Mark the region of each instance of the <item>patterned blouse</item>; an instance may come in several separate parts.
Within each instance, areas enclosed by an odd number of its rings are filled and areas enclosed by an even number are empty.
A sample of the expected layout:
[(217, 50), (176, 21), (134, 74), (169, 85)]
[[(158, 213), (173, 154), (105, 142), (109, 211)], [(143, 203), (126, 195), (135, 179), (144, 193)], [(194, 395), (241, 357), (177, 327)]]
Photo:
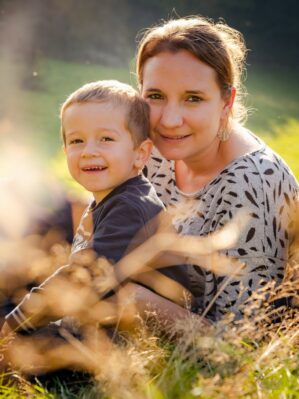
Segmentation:
[(294, 176), (281, 158), (262, 142), (258, 139), (261, 145), (259, 149), (244, 155), (231, 162), (218, 176), (197, 192), (192, 194), (184, 194), (176, 185), (174, 162), (165, 159), (155, 150), (147, 167), (147, 176), (154, 186), (159, 196), (167, 207), (175, 209), (179, 203), (191, 204), (191, 216), (178, 218), (174, 223), (178, 231), (183, 234), (206, 236), (224, 225), (233, 218), (240, 209), (248, 214), (249, 220), (234, 247), (222, 252), (245, 263), (245, 271), (242, 277), (236, 277), (232, 278), (216, 275), (208, 271), (204, 271), (197, 267), (190, 267), (190, 275), (194, 288), (193, 292), (198, 298), (204, 310), (216, 295), (218, 295), (208, 315), (212, 319), (217, 320), (228, 311), (234, 312), (237, 317), (241, 317), (240, 305), (255, 291), (271, 280), (280, 282), (284, 275), (284, 268), (288, 254), (288, 249), (290, 238), (288, 227), (292, 214), (292, 210), (298, 191), (298, 184)]

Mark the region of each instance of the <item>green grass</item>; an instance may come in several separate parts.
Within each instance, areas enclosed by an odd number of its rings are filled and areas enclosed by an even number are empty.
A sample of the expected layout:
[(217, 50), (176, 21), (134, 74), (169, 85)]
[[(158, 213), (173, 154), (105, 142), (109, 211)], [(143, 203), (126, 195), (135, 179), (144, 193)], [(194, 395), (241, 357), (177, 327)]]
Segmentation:
[[(61, 145), (59, 137), (59, 107), (70, 93), (83, 84), (93, 80), (114, 78), (134, 85), (136, 81), (133, 72), (133, 66), (116, 68), (104, 67), (98, 65), (80, 64), (47, 59), (42, 59), (31, 68), (16, 64), (2, 61), (0, 65), (0, 74), (8, 78), (4, 81), (3, 94), (0, 100), (0, 115), (11, 122), (8, 136), (16, 137), (20, 141), (30, 146), (46, 160), (57, 155)], [(299, 108), (299, 82), (294, 71), (271, 68), (264, 69), (249, 65), (246, 86), (248, 92), (247, 105), (251, 110), (247, 126), (262, 137), (284, 157), (299, 177), (297, 161), (299, 154), (299, 146), (295, 137), (298, 132)]]
[[(116, 381), (112, 369), (104, 375), (98, 375), (93, 383), (78, 383), (56, 379), (47, 389), (37, 382), (31, 385), (20, 379), (18, 386), (0, 386), (0, 396), (8, 398), (19, 398), (32, 397), (40, 399), (118, 399), (122, 398), (155, 399), (280, 399), (299, 399), (299, 366), (298, 343), (294, 337), (297, 333), (296, 326), (286, 332), (279, 331), (279, 326), (272, 328), (270, 334), (265, 330), (270, 327), (247, 319), (240, 325), (225, 324), (214, 330), (208, 331), (195, 323), (178, 327), (181, 337), (174, 343), (170, 344), (154, 339), (156, 343), (152, 344), (154, 338), (147, 333), (138, 337), (131, 337), (132, 341), (127, 340), (127, 353), (133, 360), (123, 364), (123, 370)], [(121, 357), (116, 357), (114, 364), (110, 362), (106, 367), (118, 368), (117, 360), (121, 361)], [(141, 372), (136, 378), (136, 365)], [(112, 349), (111, 357), (115, 356)], [(134, 345), (135, 353), (131, 350)], [(296, 318), (298, 324), (298, 312)]]
[[(247, 78), (245, 82), (248, 93), (247, 104), (251, 111), (251, 115), (248, 120), (248, 127), (255, 131), (261, 136), (272, 134), (273, 132), (278, 133), (279, 127), (284, 125), (290, 119), (299, 119), (299, 83), (296, 71), (271, 67), (265, 68), (249, 66), (247, 72)], [(280, 134), (285, 134), (282, 130)]]
[[(93, 80), (114, 78), (134, 85), (136, 81), (133, 72), (133, 65), (117, 68), (103, 67), (98, 65), (80, 64), (47, 59), (41, 59), (34, 67), (28, 68), (12, 63), (0, 63), (0, 74), (7, 77), (3, 89), (4, 94), (0, 100), (0, 116), (8, 117), (13, 123), (16, 133), (25, 131), (27, 137), (22, 137), (23, 141), (27, 142), (48, 158), (56, 154), (60, 146), (59, 135), (59, 108), (62, 103), (71, 92), (83, 84)], [(284, 136), (284, 128), (290, 119), (299, 119), (299, 83), (295, 72), (283, 69), (269, 68), (265, 69), (248, 66), (248, 76), (245, 83), (248, 90), (247, 105), (252, 110), (246, 125), (261, 136), (266, 138), (274, 133), (275, 147), (280, 153), (280, 146), (284, 150), (284, 138), (280, 144), (281, 136)], [(25, 90), (21, 82), (25, 82), (30, 89)], [(293, 148), (299, 148), (296, 142), (292, 140)], [(298, 127), (291, 123), (295, 133)]]
[(299, 178), (299, 145), (298, 141), (299, 133), (299, 119), (288, 119), (284, 124), (278, 125), (272, 127), (272, 134), (265, 135), (263, 138), (268, 145), (275, 151), (281, 155), (290, 167), (294, 173), (298, 180)]
[(252, 66), (248, 68), (248, 76), (245, 82), (248, 94), (246, 102), (250, 110), (247, 126), (250, 129), (263, 139), (272, 149), (282, 156), (293, 171), (299, 180), (299, 145), (298, 141), (299, 133), (299, 82), (296, 77), (297, 73), (293, 70), (283, 69), (272, 67), (264, 68)]
[[(39, 63), (30, 69), (24, 67), (13, 63), (8, 65), (3, 62), (0, 65), (0, 73), (9, 76), (3, 87), (4, 94), (0, 100), (0, 107), (3, 118), (8, 118), (13, 125), (13, 134), (19, 137), (22, 141), (31, 146), (48, 158), (55, 155), (60, 147), (59, 130), (59, 109), (61, 105), (70, 93), (85, 83), (96, 80), (112, 78), (127, 82), (131, 80), (128, 68), (110, 68), (97, 65), (90, 65), (70, 63), (54, 60), (40, 60)], [(24, 88), (24, 80), (29, 87), (29, 89)], [(24, 131), (27, 137), (24, 137)], [(8, 67), (10, 72), (7, 72)]]
[[(294, 399), (299, 398), (299, 367), (298, 340), (293, 338), (298, 328), (298, 313), (297, 326), (273, 329), (254, 324), (250, 319), (212, 334), (195, 325), (189, 329), (185, 325), (179, 342), (166, 344), (146, 334), (135, 341), (128, 348), (129, 357), (133, 357), (133, 367), (130, 375), (129, 364), (120, 375), (125, 375), (128, 380), (125, 392), (121, 390), (123, 381), (110, 385), (113, 374), (99, 378), (95, 384), (68, 385), (63, 381), (59, 381), (49, 389), (38, 383), (28, 384), (22, 379), (7, 379), (4, 375), (0, 381), (0, 398), (26, 398), (52, 399), (56, 398), (113, 399), (119, 398), (162, 399), (210, 399), (236, 399)], [(25, 70), (22, 65), (0, 63), (0, 73), (7, 78), (0, 100), (0, 139), (31, 146), (55, 175), (72, 187), (72, 180), (68, 178), (64, 158), (60, 150), (58, 108), (69, 93), (84, 83), (99, 79), (114, 78), (131, 83), (135, 81), (126, 68), (108, 68), (95, 65), (83, 65), (52, 60), (41, 60), (32, 70)], [(249, 119), (247, 125), (267, 142), (277, 153), (281, 154), (299, 178), (299, 100), (298, 79), (292, 71), (249, 67), (247, 83), (248, 95), (248, 105), (256, 109)], [(20, 83), (25, 75), (30, 88), (25, 89)], [(131, 394), (127, 387), (132, 388)]]

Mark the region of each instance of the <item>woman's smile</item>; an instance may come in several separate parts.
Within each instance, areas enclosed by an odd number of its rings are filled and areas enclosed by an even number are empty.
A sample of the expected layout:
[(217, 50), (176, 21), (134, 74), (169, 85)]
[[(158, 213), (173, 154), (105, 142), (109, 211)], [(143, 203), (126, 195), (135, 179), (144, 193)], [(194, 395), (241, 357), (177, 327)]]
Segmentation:
[(165, 140), (167, 141), (174, 142), (181, 142), (190, 137), (191, 137), (191, 134), (181, 135), (170, 135), (159, 133), (160, 137)]

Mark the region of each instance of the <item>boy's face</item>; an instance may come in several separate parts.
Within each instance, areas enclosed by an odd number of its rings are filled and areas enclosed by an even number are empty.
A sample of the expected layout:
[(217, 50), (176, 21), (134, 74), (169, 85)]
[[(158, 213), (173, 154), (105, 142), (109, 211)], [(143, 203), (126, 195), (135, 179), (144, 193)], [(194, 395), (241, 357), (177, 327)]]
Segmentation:
[(126, 108), (122, 106), (114, 106), (108, 102), (103, 103), (91, 102), (75, 104), (68, 107), (65, 111), (62, 120), (65, 133), (65, 150), (69, 171), (73, 178), (86, 189), (94, 194), (96, 202), (100, 201), (116, 187), (130, 178), (136, 176), (140, 167), (139, 162), (140, 148), (134, 149), (134, 144), (131, 135), (125, 126)]

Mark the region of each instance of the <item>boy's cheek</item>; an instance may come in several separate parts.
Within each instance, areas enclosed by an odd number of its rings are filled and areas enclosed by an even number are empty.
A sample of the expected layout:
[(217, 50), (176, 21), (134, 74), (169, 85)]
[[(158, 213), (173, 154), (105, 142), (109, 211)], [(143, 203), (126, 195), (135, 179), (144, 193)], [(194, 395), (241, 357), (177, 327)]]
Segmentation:
[(77, 158), (75, 153), (71, 151), (67, 151), (66, 154), (66, 159), (67, 163), (71, 163), (69, 164), (73, 163), (77, 162), (77, 161), (76, 157)]
[(71, 156), (67, 156), (66, 158), (66, 162), (69, 170), (72, 175), (72, 169), (73, 171), (74, 167), (76, 167), (77, 163)]

